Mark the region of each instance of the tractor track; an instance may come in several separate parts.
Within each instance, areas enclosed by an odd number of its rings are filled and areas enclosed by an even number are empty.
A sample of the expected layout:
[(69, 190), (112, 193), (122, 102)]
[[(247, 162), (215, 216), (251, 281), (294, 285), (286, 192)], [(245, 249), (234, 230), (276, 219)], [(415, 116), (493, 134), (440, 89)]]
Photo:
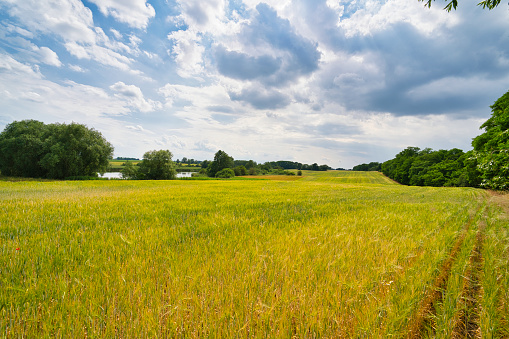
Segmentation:
[[(439, 269), (439, 273), (423, 298), (409, 323), (406, 339), (417, 339), (422, 338), (427, 328), (433, 327), (433, 318), (436, 314), (436, 306), (442, 301), (443, 295), (443, 291), (446, 290), (452, 268), (462, 248), (466, 236), (472, 225), (475, 221), (477, 216), (484, 206), (480, 206), (471, 216), (469, 220), (465, 225), (459, 236), (453, 246), (447, 258)], [(476, 322), (477, 325), (472, 324), (468, 326), (469, 329), (476, 328), (471, 331), (476, 332), (478, 328), (478, 322), (476, 317), (470, 316), (473, 312), (464, 312), (471, 320)], [(468, 291), (465, 283), (464, 296), (476, 294), (477, 290), (473, 288)], [(476, 305), (470, 306), (470, 310), (477, 309), (477, 298), (474, 298)], [(460, 316), (458, 318), (457, 325), (464, 319)], [(478, 241), (482, 245), (482, 240), (478, 232)], [(475, 285), (478, 285), (478, 276), (477, 276)], [(477, 244), (472, 251), (475, 251)], [(472, 336), (467, 338), (477, 338)], [(481, 249), (479, 248), (479, 254)], [(465, 338), (465, 336), (460, 337)]]
[(476, 242), (472, 250), (469, 261), (467, 270), (464, 275), (463, 286), (460, 302), (460, 309), (458, 310), (452, 338), (480, 338), (480, 300), (482, 296), (481, 273), (483, 269), (483, 262), (482, 253), (484, 238), (484, 231), (485, 225), (482, 223), (476, 237)]

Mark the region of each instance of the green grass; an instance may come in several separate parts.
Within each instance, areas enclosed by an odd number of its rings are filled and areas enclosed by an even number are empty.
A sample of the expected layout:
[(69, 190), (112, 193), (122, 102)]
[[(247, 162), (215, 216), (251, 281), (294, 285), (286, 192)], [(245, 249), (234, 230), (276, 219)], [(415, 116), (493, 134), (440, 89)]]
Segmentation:
[[(97, 181), (81, 182), (0, 182), (0, 337), (376, 337), (405, 337), (410, 322), (443, 263), (467, 223), (472, 222), (472, 233), (481, 218), (487, 224), (484, 251), (484, 295), (481, 322), (484, 335), (502, 335), (508, 308), (508, 234), (503, 212), (487, 202), (488, 196), (484, 191), (467, 188), (442, 188), (408, 187), (394, 184), (380, 174), (342, 171), (305, 172), (302, 179), (292, 181), (256, 180)], [(452, 271), (462, 274), (473, 237), (469, 235)], [(449, 287), (450, 299), (458, 298), (460, 287)], [(445, 320), (454, 317), (439, 310), (435, 316)], [(443, 309), (456, 309), (454, 304)]]

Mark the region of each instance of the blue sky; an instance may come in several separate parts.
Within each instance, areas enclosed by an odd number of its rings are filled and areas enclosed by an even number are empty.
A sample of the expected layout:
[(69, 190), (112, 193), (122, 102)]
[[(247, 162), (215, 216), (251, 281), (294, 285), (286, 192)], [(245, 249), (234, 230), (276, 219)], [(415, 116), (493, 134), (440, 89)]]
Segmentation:
[(470, 150), (471, 139), (480, 133), (479, 127), (490, 115), (490, 105), (509, 89), (509, 7), (504, 4), (490, 12), (465, 1), (451, 13), (442, 10), (444, 3), (436, 1), (430, 10), (416, 0), (391, 0), (383, 1), (291, 0), (269, 1), (245, 0), (0, 0), (0, 130), (13, 120), (34, 119), (46, 122), (79, 122), (98, 130), (115, 146), (115, 156), (142, 157), (144, 152), (155, 149), (168, 149), (178, 158), (212, 159), (215, 152), (220, 149), (237, 159), (252, 159), (256, 161), (287, 160), (349, 168), (359, 163), (389, 160), (407, 146)]

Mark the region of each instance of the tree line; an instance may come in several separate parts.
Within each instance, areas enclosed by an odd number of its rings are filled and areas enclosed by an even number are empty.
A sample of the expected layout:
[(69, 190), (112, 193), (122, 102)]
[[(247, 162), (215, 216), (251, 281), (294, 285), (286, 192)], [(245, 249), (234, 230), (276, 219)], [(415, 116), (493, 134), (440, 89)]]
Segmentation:
[[(59, 179), (88, 179), (97, 178), (97, 174), (107, 172), (114, 148), (99, 132), (94, 129), (78, 123), (64, 124), (47, 124), (34, 120), (23, 120), (9, 123), (0, 135), (0, 174), (4, 176)], [(219, 150), (212, 161), (199, 161), (194, 159), (182, 158), (182, 163), (198, 165), (202, 167), (201, 174), (211, 177), (226, 178), (237, 176), (268, 174), (278, 174), (295, 175), (290, 169), (323, 171), (331, 168), (326, 165), (319, 165), (315, 163), (311, 165), (288, 161), (278, 161), (259, 164), (252, 160), (235, 160), (224, 151)], [(152, 180), (161, 179), (167, 180), (176, 178), (176, 163), (172, 160), (173, 154), (168, 150), (154, 150), (145, 153), (141, 161), (135, 164), (130, 160), (138, 160), (137, 158), (123, 157), (117, 157), (116, 160), (125, 160), (121, 173), (123, 178), (141, 180), (148, 179)]]
[(378, 163), (363, 164), (355, 166), (353, 170), (379, 170), (390, 178), (402, 184), (422, 186), (459, 186), (480, 187), (501, 190), (509, 190), (509, 91), (502, 96), (490, 107), (492, 111), (491, 117), (484, 123), (480, 127), (484, 132), (472, 140), (472, 150), (465, 152), (459, 149), (443, 150), (434, 151), (429, 148), (421, 149), (417, 147), (409, 147), (397, 154), (395, 158), (380, 164), (379, 169), (375, 169)]

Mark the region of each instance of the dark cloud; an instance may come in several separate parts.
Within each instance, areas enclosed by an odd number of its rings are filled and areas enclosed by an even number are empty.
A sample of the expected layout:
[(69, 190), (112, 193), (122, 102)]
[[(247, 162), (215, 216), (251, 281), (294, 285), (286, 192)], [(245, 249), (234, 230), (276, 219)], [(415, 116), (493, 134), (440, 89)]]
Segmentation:
[(239, 93), (230, 92), (229, 95), (231, 100), (236, 101), (240, 101), (248, 103), (252, 106), (257, 109), (276, 109), (283, 108), (290, 104), (290, 98), (286, 95), (276, 90), (270, 90), (249, 88), (245, 88)]
[[(496, 90), (509, 70), (509, 63), (501, 61), (509, 59), (509, 40), (499, 29), (489, 34), (489, 28), (481, 34), (475, 29), (463, 24), (438, 36), (426, 36), (409, 23), (399, 23), (390, 26), (386, 29), (366, 36), (355, 36), (342, 41), (344, 49), (351, 55), (363, 55), (367, 61), (377, 68), (376, 73), (360, 68), (348, 73), (346, 69), (339, 67), (340, 73), (326, 75), (330, 84), (327, 91), (329, 99), (344, 105), (347, 109), (386, 112), (401, 116), (407, 115), (448, 114), (454, 112), (462, 112), (466, 114), (474, 114), (491, 104), (487, 99), (493, 91), (502, 93), (507, 88)], [(486, 80), (490, 87), (480, 86), (480, 80)], [(470, 31), (471, 34), (464, 35), (464, 31)]]
[(276, 11), (266, 4), (262, 3), (256, 6), (258, 15), (248, 31), (248, 35), (269, 43), (274, 47), (281, 50), (288, 51), (290, 54), (289, 66), (292, 67), (293, 71), (302, 74), (308, 74), (314, 71), (318, 68), (318, 63), (320, 58), (320, 54), (317, 49), (317, 44), (295, 33), (288, 20), (283, 19), (278, 16)]
[[(503, 84), (509, 70), (509, 37), (507, 33), (507, 16), (499, 11), (484, 11), (475, 6), (465, 6), (449, 15), (459, 20), (457, 24), (441, 27), (430, 34), (418, 30), (413, 24), (399, 21), (365, 35), (361, 34), (346, 35), (344, 29), (337, 26), (339, 13), (328, 7), (325, 0), (302, 0), (295, 4), (294, 9), (317, 41), (324, 47), (345, 55), (344, 64), (325, 64), (327, 70), (317, 84), (322, 89), (326, 99), (339, 104), (347, 109), (376, 112), (389, 112), (397, 116), (438, 114), (473, 115), (483, 114), (491, 103), (509, 87)], [(363, 7), (356, 2), (343, 3), (344, 7), (341, 20), (345, 20)], [(348, 59), (361, 56), (364, 61), (357, 64)]]
[(280, 69), (281, 65), (281, 60), (269, 56), (251, 57), (246, 54), (233, 51), (227, 51), (221, 47), (216, 50), (215, 55), (218, 69), (221, 74), (232, 78), (244, 80), (249, 80), (257, 78), (270, 76)]
[(244, 44), (253, 46), (261, 49), (269, 47), (277, 57), (267, 55), (254, 57), (244, 53), (236, 52), (227, 52), (222, 48), (218, 48), (215, 55), (218, 69), (221, 74), (232, 78), (246, 80), (256, 79), (265, 85), (272, 86), (284, 85), (304, 75), (309, 75), (318, 69), (321, 55), (317, 48), (317, 43), (295, 33), (288, 20), (280, 18), (275, 10), (262, 2), (256, 8), (258, 13), (244, 28), (240, 36)]

